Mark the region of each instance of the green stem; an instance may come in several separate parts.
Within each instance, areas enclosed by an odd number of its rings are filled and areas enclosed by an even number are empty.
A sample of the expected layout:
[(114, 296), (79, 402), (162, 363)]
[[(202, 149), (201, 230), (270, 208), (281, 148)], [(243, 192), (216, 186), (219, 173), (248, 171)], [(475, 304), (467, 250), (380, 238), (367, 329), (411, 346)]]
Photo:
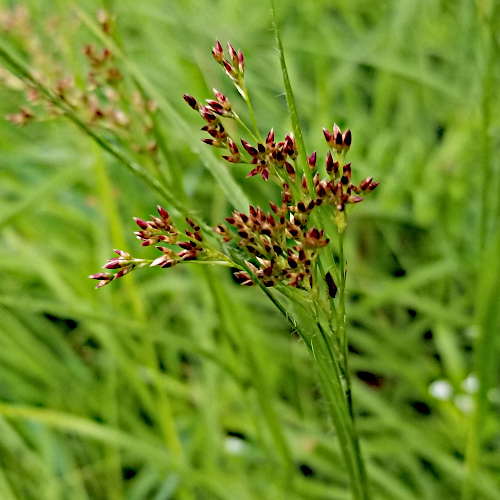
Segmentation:
[(255, 133), (255, 137), (252, 133), (252, 137), (256, 138), (257, 142), (263, 143), (263, 141), (258, 129), (258, 128), (254, 113), (250, 98), (249, 93), (243, 81), (241, 81), (241, 85), (242, 95), (247, 105), (252, 123)]
[(490, 20), (484, 20), (483, 33), (485, 61), (485, 68), (482, 93), (481, 112), (481, 158), (482, 168), (481, 211), (479, 247), (481, 250), (485, 247), (490, 217), (489, 217), (491, 209), (490, 204), (490, 195), (492, 191), (493, 175), (493, 171), (490, 152), (491, 148), (490, 139), (491, 109), (491, 98), (493, 82), (493, 57), (494, 53), (492, 40), (493, 34)]
[[(249, 134), (256, 143), (260, 140), (255, 136), (251, 130), (240, 118), (237, 114), (233, 112), (233, 117), (240, 126), (249, 133)], [(252, 118), (253, 116), (253, 111), (251, 114)], [(246, 101), (248, 106), (249, 101)], [(256, 126), (255, 124), (254, 122), (254, 126)]]
[(339, 233), (339, 241), (340, 273), (341, 279), (339, 289), (339, 297), (338, 326), (343, 368), (346, 395), (349, 406), (349, 411), (352, 419), (353, 418), (352, 401), (350, 389), (350, 377), (348, 371), (348, 345), (346, 329), (345, 297), (346, 287), (346, 266), (344, 254), (344, 233)]
[(328, 411), (335, 428), (350, 480), (350, 487), (354, 500), (369, 500), (368, 484), (363, 459), (360, 452), (359, 439), (353, 420), (350, 416), (341, 374), (342, 370), (339, 362), (329, 347), (326, 334), (319, 323), (315, 323), (315, 327), (319, 332), (323, 343), (313, 343), (315, 336), (302, 327), (273, 294), (270, 290), (259, 284), (261, 288), (298, 334), (307, 347), (318, 369), (318, 375), (321, 383), (323, 395), (327, 402)]

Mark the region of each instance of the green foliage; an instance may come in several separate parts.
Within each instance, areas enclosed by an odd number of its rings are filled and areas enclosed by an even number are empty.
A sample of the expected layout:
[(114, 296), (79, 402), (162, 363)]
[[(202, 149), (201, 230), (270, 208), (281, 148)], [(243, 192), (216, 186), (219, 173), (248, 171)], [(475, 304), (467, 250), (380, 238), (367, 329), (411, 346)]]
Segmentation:
[[(21, 2), (30, 13), (42, 52), (33, 60), (22, 36), (1, 32), (2, 65), (16, 72), (41, 68), (47, 76), (60, 70), (83, 86), (87, 69), (81, 47), (108, 41), (95, 23), (96, 10), (104, 7), (116, 14), (113, 50), (128, 90), (143, 93), (158, 104), (154, 127), (162, 162), (132, 148), (131, 137), (117, 138), (104, 129), (86, 130), (79, 121), (48, 117), (21, 128), (2, 120), (0, 129), (0, 499), (257, 499), (261, 498), (350, 499), (347, 470), (327, 414), (332, 414), (304, 345), (260, 289), (236, 286), (227, 267), (185, 266), (133, 274), (97, 292), (88, 278), (110, 255), (110, 248), (121, 248), (148, 259), (156, 257), (133, 238), (133, 216), (146, 218), (156, 203), (181, 212), (187, 199), (195, 218), (213, 226), (235, 209), (247, 210), (247, 198), (263, 205), (279, 196), (274, 187), (255, 177), (245, 181), (246, 167), (224, 164), (200, 140), (198, 120), (181, 99), (184, 93), (207, 97), (214, 86), (236, 103), (239, 97), (209, 55), (215, 38), (244, 49), (248, 84), (262, 135), (273, 127), (279, 137), (292, 130), (268, 2), (212, 1), (81, 2), (71, 8), (64, 2)], [(326, 2), (274, 1), (296, 109), (308, 153), (325, 150), (321, 126), (350, 128), (354, 136), (350, 154), (358, 181), (371, 174), (382, 182), (377, 191), (351, 214), (345, 236), (349, 357), (356, 421), (374, 499), (495, 499), (500, 489), (500, 392), (498, 368), (500, 317), (500, 185), (499, 29), (500, 12), (496, 2)], [(10, 86), (0, 86), (0, 115), (15, 114), (25, 103), (25, 96)], [(453, 394), (440, 400), (432, 388), (435, 381), (446, 381)], [(3, 11), (18, 2), (0, 1)]]

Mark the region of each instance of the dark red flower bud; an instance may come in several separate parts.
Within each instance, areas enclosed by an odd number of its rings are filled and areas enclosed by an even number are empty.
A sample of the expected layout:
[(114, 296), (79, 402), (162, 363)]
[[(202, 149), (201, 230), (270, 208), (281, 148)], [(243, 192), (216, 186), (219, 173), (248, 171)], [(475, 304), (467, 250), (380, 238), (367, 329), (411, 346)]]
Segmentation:
[(186, 102), (192, 109), (197, 110), (199, 109), (199, 105), (195, 98), (193, 96), (186, 94), (185, 93), (183, 97)]
[(342, 146), (343, 140), (341, 132), (336, 135), (335, 142), (337, 146)]
[(177, 244), (179, 247), (184, 249), (189, 250), (193, 249), (196, 245), (192, 242), (186, 241), (181, 241), (183, 242), (178, 242)]
[(332, 135), (332, 140), (336, 146), (342, 145), (343, 139), (341, 130), (336, 123), (334, 123)]
[(363, 191), (364, 191), (369, 187), (373, 180), (373, 177), (369, 177), (360, 182), (359, 188)]
[(239, 157), (229, 156), (224, 156), (226, 155), (222, 156), (223, 159), (231, 163), (239, 163), (240, 159)]
[(244, 72), (244, 57), (242, 52), (240, 48), (238, 51), (238, 68), (240, 73), (243, 74)]
[(243, 139), (241, 139), (241, 142), (246, 151), (252, 156), (257, 156), (258, 154), (258, 150), (254, 147), (252, 146)]
[(158, 204), (157, 208), (159, 215), (166, 221), (168, 221), (170, 219), (170, 215), (169, 214), (164, 208), (159, 205)]
[(101, 280), (111, 281), (114, 277), (115, 276), (111, 273), (104, 272), (100, 272), (98, 273), (93, 274), (87, 277), (90, 279)]
[(332, 140), (332, 136), (330, 132), (325, 128), (322, 129), (325, 137), (326, 142), (331, 146), (332, 144), (331, 145)]
[(218, 119), (217, 116), (210, 110), (204, 106), (200, 106), (199, 110), (200, 114), (204, 120), (208, 122), (209, 124), (219, 120)]
[(364, 198), (360, 196), (349, 196), (347, 200), (348, 203), (358, 203), (364, 200)]
[(343, 138), (343, 143), (347, 150), (351, 146), (352, 140), (352, 135), (350, 130), (349, 129), (344, 133)]
[(303, 174), (302, 179), (301, 186), (303, 190), (307, 193), (307, 179), (305, 174)]
[(274, 141), (274, 137), (275, 137), (273, 128), (271, 129), (267, 136), (266, 140), (266, 144), (272, 144)]
[(231, 77), (235, 79), (237, 78), (237, 73), (234, 67), (225, 59), (223, 59), (222, 63), (227, 74)]
[(334, 172), (334, 163), (332, 155), (330, 151), (328, 151), (326, 161), (326, 172), (330, 175), (332, 175)]
[(331, 272), (327, 272), (325, 276), (325, 280), (327, 284), (328, 288), (328, 291), (331, 298), (335, 298), (338, 289), (330, 273)]
[(312, 170), (314, 170), (316, 165), (317, 158), (317, 154), (316, 151), (314, 151), (311, 156), (308, 157), (308, 162), (311, 169)]
[(295, 175), (295, 170), (293, 166), (288, 162), (285, 162), (285, 164), (286, 170), (289, 175)]
[(225, 113), (225, 110), (223, 106), (217, 101), (209, 99), (206, 100), (206, 101), (208, 105), (207, 109), (209, 109), (215, 113), (221, 115)]
[(228, 45), (228, 54), (234, 66), (238, 65), (238, 56), (235, 50), (231, 44), (229, 42)]
[(134, 220), (141, 229), (148, 229), (149, 226), (147, 222), (139, 218), (135, 218), (134, 216)]
[(212, 49), (212, 53), (214, 58), (218, 63), (222, 63), (223, 57), (223, 49), (221, 45), (217, 39), (215, 45)]
[(343, 166), (343, 176), (347, 177), (347, 178), (350, 182), (351, 176), (351, 164), (349, 163)]
[(232, 139), (230, 138), (228, 138), (228, 147), (233, 156), (239, 155), (239, 151), (236, 145)]

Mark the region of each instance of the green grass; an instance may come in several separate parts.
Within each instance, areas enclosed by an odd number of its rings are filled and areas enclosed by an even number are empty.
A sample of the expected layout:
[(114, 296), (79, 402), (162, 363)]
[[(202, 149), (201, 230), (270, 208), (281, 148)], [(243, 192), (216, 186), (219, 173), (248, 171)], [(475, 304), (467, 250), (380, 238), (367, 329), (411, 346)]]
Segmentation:
[[(184, 93), (206, 98), (215, 86), (236, 102), (239, 98), (209, 54), (215, 38), (242, 48), (245, 54), (247, 81), (262, 136), (273, 126), (279, 137), (292, 130), (268, 2), (216, 1), (75, 2), (76, 9), (65, 2), (24, 1), (35, 22), (30, 37), (41, 37), (43, 51), (80, 82), (86, 73), (81, 47), (87, 43), (102, 44), (95, 31), (95, 12), (104, 5), (116, 13), (116, 50), (129, 89), (138, 88), (157, 102), (163, 162), (159, 166), (100, 130), (101, 147), (70, 120), (52, 119), (20, 128), (2, 120), (0, 127), (0, 499), (275, 499), (351, 499), (347, 472), (315, 369), (302, 342), (258, 287), (236, 286), (228, 269), (192, 265), (139, 271), (96, 292), (88, 279), (118, 247), (149, 259), (155, 252), (135, 241), (133, 216), (147, 218), (158, 202), (174, 212), (187, 202), (193, 216), (213, 226), (233, 210), (278, 199), (276, 190), (255, 177), (245, 181), (246, 167), (226, 164), (200, 141), (199, 120), (181, 99)], [(500, 392), (498, 368), (500, 319), (500, 201), (499, 7), (497, 2), (400, 1), (286, 2), (275, 0), (281, 37), (307, 153), (325, 154), (322, 126), (331, 128), (334, 121), (354, 132), (350, 158), (357, 181), (372, 174), (382, 185), (352, 213), (344, 240), (348, 268), (346, 305), (354, 409), (373, 499), (497, 499), (500, 491)], [(32, 67), (52, 68), (42, 60), (30, 61), (22, 39), (2, 32), (0, 47)], [(24, 104), (23, 94), (0, 86), (0, 115), (7, 116)], [(448, 380), (454, 395), (448, 402), (434, 398), (428, 388), (436, 380)], [(462, 383), (473, 372), (479, 381), (479, 391), (469, 395)], [(54, 15), (61, 19), (54, 33), (46, 31)], [(20, 2), (0, 1), (3, 10)]]

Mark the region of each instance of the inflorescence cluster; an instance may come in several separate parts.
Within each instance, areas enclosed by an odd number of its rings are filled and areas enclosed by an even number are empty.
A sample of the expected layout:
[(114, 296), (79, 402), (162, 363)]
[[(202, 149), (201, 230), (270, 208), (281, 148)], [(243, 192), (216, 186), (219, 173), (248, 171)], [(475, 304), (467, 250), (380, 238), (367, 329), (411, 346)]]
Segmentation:
[[(241, 138), (241, 149), (224, 127), (225, 120), (234, 120), (248, 131), (237, 115), (227, 97), (214, 88), (214, 97), (201, 104), (191, 95), (184, 95), (184, 99), (191, 108), (197, 111), (206, 123), (201, 129), (211, 136), (203, 140), (206, 144), (227, 151), (222, 157), (232, 164), (246, 164), (250, 166), (248, 177), (259, 175), (265, 180), (271, 180), (281, 187), (281, 205), (270, 202), (270, 211), (266, 212), (261, 208), (250, 206), (248, 213), (236, 211), (214, 229), (225, 249), (237, 248), (245, 254), (244, 263), (234, 275), (242, 285), (251, 285), (260, 282), (265, 288), (282, 284), (309, 291), (313, 287), (315, 265), (320, 250), (330, 242), (320, 225), (316, 210), (324, 206), (341, 233), (346, 225), (345, 211), (347, 206), (361, 202), (379, 184), (370, 177), (355, 185), (351, 179), (351, 164), (343, 162), (353, 140), (349, 129), (344, 132), (335, 124), (332, 131), (322, 129), (329, 149), (323, 168), (318, 168), (316, 151), (307, 158), (312, 187), (308, 185), (308, 179), (298, 163), (299, 151), (293, 134), (287, 134), (283, 141), (276, 141), (274, 130), (270, 131), (265, 140), (260, 141), (250, 132), (254, 145)], [(127, 253), (117, 250), (118, 258), (111, 259), (103, 268), (120, 270), (115, 274), (107, 272), (93, 274), (91, 278), (100, 280), (98, 287), (120, 277), (134, 269), (145, 265), (167, 267), (186, 260), (209, 260), (231, 262), (230, 252), (213, 250), (204, 240), (200, 227), (187, 219), (190, 229), (185, 231), (188, 241), (179, 241), (181, 234), (167, 213), (159, 206), (160, 218), (153, 216), (151, 221), (135, 220), (142, 230), (134, 234), (146, 245), (161, 243), (182, 248), (178, 253), (169, 247), (157, 246), (162, 255), (154, 260), (134, 259)], [(218, 40), (211, 52), (248, 104), (248, 94), (244, 82), (244, 59), (241, 50), (237, 51), (228, 43), (228, 59)], [(336, 286), (328, 272), (326, 278), (330, 295), (334, 297)]]
[[(17, 111), (8, 115), (7, 119), (16, 125), (23, 126), (36, 121), (47, 121), (65, 114), (69, 110), (76, 112), (83, 122), (91, 128), (104, 130), (129, 143), (135, 152), (151, 159), (156, 160), (158, 147), (153, 128), (153, 116), (157, 108), (155, 101), (144, 98), (143, 94), (135, 89), (131, 92), (127, 81), (119, 67), (119, 62), (112, 48), (88, 43), (81, 47), (84, 61), (81, 74), (68, 74), (68, 67), (61, 64), (58, 55), (47, 50), (47, 43), (37, 35), (36, 23), (25, 6), (0, 11), (0, 34), (7, 34), (17, 40), (19, 45), (36, 64), (39, 69), (34, 74), (39, 82), (51, 90), (52, 94), (64, 104), (64, 108), (56, 105), (38, 88), (28, 81), (22, 82), (0, 67), (0, 85), (15, 91), (25, 90), (25, 102)], [(109, 35), (113, 30), (114, 18), (101, 9), (97, 16), (98, 25), (103, 35)], [(56, 41), (56, 45), (65, 45), (58, 39), (57, 20), (52, 18), (49, 23), (49, 33)]]

